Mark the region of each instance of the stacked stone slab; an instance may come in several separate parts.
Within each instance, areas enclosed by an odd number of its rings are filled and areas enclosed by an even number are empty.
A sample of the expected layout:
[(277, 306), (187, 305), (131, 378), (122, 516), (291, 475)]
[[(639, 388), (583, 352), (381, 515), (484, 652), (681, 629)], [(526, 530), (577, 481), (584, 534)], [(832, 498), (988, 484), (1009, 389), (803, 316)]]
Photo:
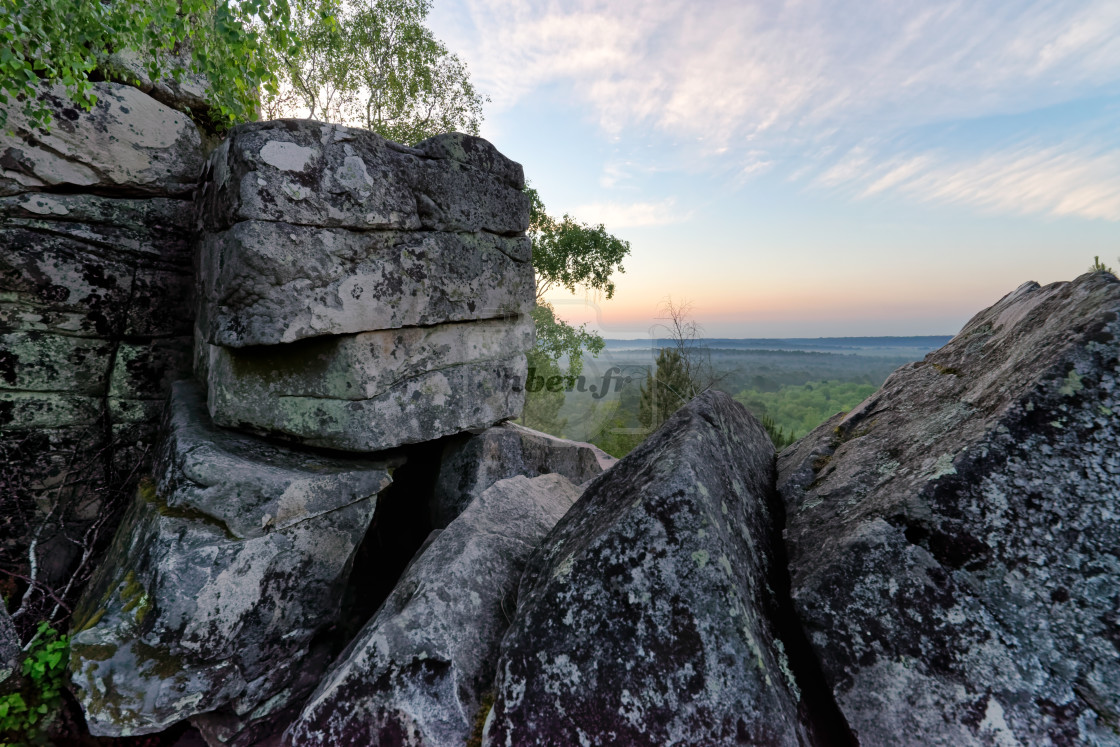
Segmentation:
[(369, 452), (480, 428), (519, 414), (524, 401), (525, 355), (533, 340), (529, 313), (534, 301), (530, 243), (526, 237), (528, 206), (521, 167), (478, 138), (457, 134), (438, 136), (409, 149), (366, 131), (309, 121), (276, 121), (238, 127), (211, 158), (200, 194), (202, 225), (198, 256), (199, 305), (196, 368), (208, 382), (210, 411), (216, 423), (327, 448)]
[(174, 384), (154, 481), (142, 483), (108, 553), (75, 612), (70, 668), (91, 732), (107, 737), (153, 733), (192, 716), (212, 744), (251, 745), (275, 730), (286, 708), (299, 707), (328, 663), (319, 635), (336, 622), (353, 556), (374, 515), (379, 495), (391, 484), (391, 473), (403, 460), (371, 460), (348, 456), (340, 458), (283, 446), (214, 426), (207, 415), (201, 389), (189, 381)]
[(191, 197), (205, 160), (202, 134), (185, 115), (126, 85), (93, 83), (97, 104), (87, 112), (77, 107), (60, 88), (44, 89), (39, 99), (53, 114), (49, 133), (30, 125), (18, 105), (9, 106), (7, 127), (0, 129), (0, 462), (7, 466), (3, 480), (6, 520), (0, 543), (0, 563), (28, 573), (27, 542), (46, 515), (53, 511), (39, 537), (38, 581), (61, 590), (73, 576), (83, 550), (75, 540), (91, 543), (93, 522), (110, 510), (114, 489), (145, 470), (170, 382), (189, 373), (194, 300), (190, 253), (194, 210)]

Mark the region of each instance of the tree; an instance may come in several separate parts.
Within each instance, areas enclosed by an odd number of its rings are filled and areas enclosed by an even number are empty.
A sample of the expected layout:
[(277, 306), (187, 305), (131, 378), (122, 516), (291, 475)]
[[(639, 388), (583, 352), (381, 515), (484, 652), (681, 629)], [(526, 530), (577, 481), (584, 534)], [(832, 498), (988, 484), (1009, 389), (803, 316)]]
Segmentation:
[(555, 317), (555, 311), (544, 297), (548, 292), (557, 288), (563, 288), (574, 294), (580, 290), (601, 294), (608, 299), (613, 298), (615, 287), (612, 275), (625, 272), (622, 262), (629, 253), (631, 244), (608, 233), (602, 224), (595, 226), (578, 222), (566, 214), (559, 221), (549, 216), (537, 191), (529, 186), (524, 189), (530, 200), (530, 221), (528, 233), (532, 243), (533, 264), (536, 280), (536, 307), (533, 313), (537, 334), (537, 349), (553, 361), (567, 358), (567, 375), (573, 379), (582, 372), (582, 356), (585, 352), (596, 356), (604, 346), (601, 336), (586, 330), (586, 324), (577, 328)]
[(90, 77), (111, 53), (129, 50), (142, 53), (151, 80), (169, 76), (178, 80), (188, 73), (204, 76), (210, 85), (211, 119), (221, 126), (255, 118), (259, 91), (276, 91), (276, 75), (268, 68), (269, 49), (295, 52), (300, 42), (289, 31), (289, 0), (15, 0), (0, 0), (0, 125), (6, 124), (8, 111), (15, 101), (34, 125), (47, 129), (51, 123), (51, 112), (39, 99), (42, 84), (63, 84), (71, 98), (88, 111), (97, 101)]
[[(527, 186), (525, 191), (530, 201), (530, 222), (528, 232), (531, 241), (536, 284), (536, 304), (532, 314), (536, 331), (536, 345), (527, 356), (532, 384), (534, 375), (549, 380), (559, 375), (567, 384), (573, 382), (582, 372), (584, 354), (597, 356), (605, 346), (601, 336), (587, 330), (584, 324), (578, 328), (556, 317), (555, 310), (544, 296), (551, 290), (563, 288), (574, 294), (580, 290), (613, 298), (615, 287), (612, 277), (615, 272), (625, 272), (622, 262), (630, 250), (630, 244), (608, 233), (603, 225), (594, 226), (578, 222), (566, 214), (559, 221), (549, 215), (537, 191)], [(529, 387), (522, 423), (558, 435), (565, 425), (557, 417), (565, 392)]]
[(477, 135), (486, 98), (474, 89), (465, 64), (438, 41), (423, 23), (431, 7), (431, 0), (292, 0), (292, 29), (304, 41), (298, 48), (270, 47), (271, 61), (283, 82), (279, 89), (262, 97), (262, 109), (268, 117), (301, 115), (369, 129), (395, 141), (411, 145), (435, 134), (457, 130)]
[(647, 372), (647, 378), (641, 389), (639, 419), (643, 426), (652, 430), (656, 429), (678, 409), (689, 401), (697, 394), (694, 385), (687, 372), (687, 364), (677, 349), (669, 347), (660, 349), (654, 370)]

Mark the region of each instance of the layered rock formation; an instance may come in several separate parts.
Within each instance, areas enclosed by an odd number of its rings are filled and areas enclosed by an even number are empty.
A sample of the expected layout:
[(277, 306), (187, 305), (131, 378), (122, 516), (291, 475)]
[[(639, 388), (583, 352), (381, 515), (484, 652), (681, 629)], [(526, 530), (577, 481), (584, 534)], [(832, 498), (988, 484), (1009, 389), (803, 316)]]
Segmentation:
[(772, 511), (774, 473), (772, 445), (763, 427), (727, 395), (710, 391), (685, 406), (639, 447), (596, 481), (544, 542), (522, 579), (516, 618), (502, 646), (495, 702), (486, 725), (484, 744), (549, 745), (600, 744), (805, 744), (813, 738), (815, 714), (807, 713), (775, 619), (781, 602), (775, 595), (776, 554), (772, 543), (778, 534)]
[(780, 486), (790, 518), (786, 529), (794, 603), (838, 704), (862, 744), (1031, 745), (1120, 744), (1120, 450), (1120, 282), (1107, 273), (1096, 273), (1042, 288), (1030, 282), (973, 318), (947, 346), (891, 375), (880, 391), (846, 416), (834, 418), (780, 456)]
[(292, 745), (393, 744), (428, 745), (459, 745), (467, 743), (483, 695), (492, 688), (499, 645), (516, 605), (517, 585), (531, 552), (579, 496), (579, 489), (560, 475), (548, 474), (531, 479), (521, 476), (498, 481), (474, 500), (446, 529), (438, 531), (404, 574), (391, 595), (324, 679), (286, 735)]
[(464, 135), (443, 135), (408, 149), (366, 131), (312, 122), (281, 121), (238, 127), (213, 155), (200, 193), (204, 230), (200, 246), (199, 372), (208, 376), (211, 412), (218, 423), (336, 449), (372, 451), (484, 427), (519, 413), (524, 401), (525, 357), (532, 340), (533, 277), (527, 238), (528, 205), (521, 168), (484, 141)]
[(37, 580), (60, 590), (79, 572), (81, 556), (97, 542), (97, 518), (111, 513), (115, 491), (146, 467), (168, 383), (189, 373), (193, 312), (193, 287), (190, 250), (194, 207), (191, 199), (205, 156), (200, 132), (188, 117), (127, 86), (98, 82), (93, 89), (99, 101), (89, 113), (78, 108), (58, 89), (44, 90), (41, 100), (54, 112), (51, 132), (32, 130), (17, 106), (9, 112), (8, 128), (0, 133), (0, 460), (8, 466), (0, 489), (7, 495), (1, 555), (5, 563), (29, 573), (28, 546), (34, 535), (38, 555)]
[(71, 668), (92, 733), (113, 736), (156, 732), (194, 715), (207, 714), (200, 722), (223, 744), (244, 744), (269, 733), (269, 717), (304, 698), (327, 661), (317, 660), (312, 641), (336, 620), (352, 558), (374, 514), (378, 495), (390, 485), (393, 462), (335, 458), (292, 450), (217, 428), (210, 422), (198, 387), (184, 382), (174, 386), (155, 482), (142, 484), (114, 542), (75, 615)]

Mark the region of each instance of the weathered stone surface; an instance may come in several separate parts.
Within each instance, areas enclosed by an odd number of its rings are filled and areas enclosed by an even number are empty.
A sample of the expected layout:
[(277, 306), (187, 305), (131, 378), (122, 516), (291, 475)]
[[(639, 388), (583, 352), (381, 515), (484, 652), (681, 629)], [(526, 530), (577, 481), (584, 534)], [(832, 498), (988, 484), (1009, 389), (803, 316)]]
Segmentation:
[[(369, 450), (436, 438), (470, 428), (477, 428), (519, 413), (524, 394), (514, 375), (523, 366), (524, 354), (533, 345), (533, 325), (529, 317), (368, 332), (356, 335), (323, 337), (286, 345), (233, 350), (210, 345), (208, 405), (216, 423), (283, 435), (316, 445), (355, 450)], [(378, 420), (370, 420), (370, 412), (381, 412)], [(426, 395), (414, 401), (415, 392)]]
[(502, 645), (496, 700), (487, 722), (483, 743), (493, 745), (805, 744), (811, 740), (810, 726), (800, 712), (800, 694), (772, 617), (777, 604), (774, 591), (773, 447), (763, 428), (725, 393), (707, 392), (679, 411), (655, 434), (593, 483), (547, 538), (522, 577), (516, 617)]
[(1043, 287), (1030, 282), (973, 318), (950, 343), (920, 361), (897, 370), (878, 392), (846, 416), (833, 419), (780, 455), (780, 489), (786, 505), (793, 600), (840, 707), (862, 744), (936, 745), (1120, 745), (1120, 448), (1120, 282), (1100, 272)]
[(359, 232), (247, 220), (224, 232), (205, 236), (200, 247), (201, 329), (208, 343), (229, 347), (279, 344), (312, 337), (528, 314), (532, 307), (534, 295), (528, 240), (481, 234), (457, 234), (434, 232)]
[(193, 210), (188, 201), (155, 197), (146, 199), (31, 192), (0, 198), (0, 440), (0, 460), (14, 477), (3, 488), (11, 502), (0, 536), (0, 564), (25, 576), (30, 569), (27, 546), (33, 533), (39, 532), (39, 579), (52, 588), (63, 588), (73, 577), (90, 571), (69, 564), (83, 557), (73, 538), (94, 539), (87, 532), (99, 517), (117, 513), (119, 500), (131, 494), (130, 480), (147, 470), (160, 410), (170, 381), (189, 374), (190, 339), (193, 323), (193, 282), (189, 249)]
[(189, 117), (156, 101), (135, 88), (115, 83), (104, 82), (92, 84), (98, 101), (88, 113), (72, 103), (61, 86), (43, 90), (40, 98), (54, 113), (50, 132), (32, 129), (19, 106), (9, 107), (8, 128), (0, 132), (0, 196), (60, 187), (108, 191), (119, 194), (190, 195), (204, 166), (201, 136)]
[(445, 527), (485, 490), (498, 481), (520, 475), (528, 477), (555, 473), (580, 486), (611, 467), (617, 460), (591, 444), (563, 439), (507, 421), (474, 435), (465, 435), (451, 442), (444, 448), (431, 506), (432, 526)]
[(73, 684), (94, 735), (150, 734), (191, 716), (212, 711), (227, 715), (222, 740), (232, 744), (250, 743), (259, 737), (273, 715), (302, 698), (315, 682), (307, 677), (316, 660), (313, 640), (336, 617), (352, 556), (372, 518), (378, 494), (390, 484), (391, 463), (331, 458), (284, 448), (214, 427), (207, 417), (200, 389), (183, 381), (174, 386), (156, 482), (143, 482), (107, 556), (76, 611), (72, 655)]
[(486, 232), (511, 236), (523, 233), (528, 228), (528, 198), (521, 192), (525, 180), (520, 166), (501, 155), (485, 140), (456, 133), (438, 136), (410, 148), (386, 140), (369, 131), (305, 120), (278, 120), (235, 127), (209, 161), (201, 194), (202, 214), (209, 230), (221, 230), (248, 219), (361, 230), (386, 229)]
[(5, 605), (0, 603), (0, 693), (4, 693), (4, 683), (19, 671), (21, 665), (20, 660), (21, 648), (19, 638)]
[(492, 685), (500, 642), (516, 602), (517, 583), (532, 551), (579, 495), (579, 489), (557, 474), (533, 478), (517, 477), (495, 483), (471, 503), (456, 520), (434, 538), (408, 568), (393, 593), (325, 677), (286, 736), (295, 745), (404, 744), (413, 745), (461, 745), (467, 742), (483, 695)]
[[(142, 91), (152, 98), (174, 109), (182, 111), (197, 111), (204, 114), (208, 113), (210, 89), (205, 76), (185, 72), (178, 81), (168, 74), (153, 82), (147, 70), (148, 57), (132, 50), (122, 50), (107, 56), (99, 65), (99, 69), (107, 79), (123, 81)], [(163, 61), (165, 70), (170, 63), (188, 66), (190, 61), (188, 54), (181, 53)]]
[(214, 410), (215, 420), (223, 425), (297, 441), (308, 445), (357, 452), (370, 452), (434, 439), (468, 430), (482, 429), (502, 420), (518, 416), (524, 406), (526, 362), (522, 353), (501, 359), (474, 361), (415, 375), (395, 383), (382, 393), (366, 399), (333, 399), (295, 394), (270, 401), (262, 397), (260, 410), (245, 408), (216, 391), (214, 395), (224, 403)]

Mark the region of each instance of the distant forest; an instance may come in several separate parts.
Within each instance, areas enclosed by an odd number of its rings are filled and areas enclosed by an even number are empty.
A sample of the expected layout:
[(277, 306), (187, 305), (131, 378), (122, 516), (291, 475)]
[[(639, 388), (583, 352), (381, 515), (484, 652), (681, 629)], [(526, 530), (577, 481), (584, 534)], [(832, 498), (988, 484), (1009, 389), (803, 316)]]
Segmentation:
[[(951, 339), (947, 336), (738, 340), (710, 339), (704, 341), (716, 380), (714, 387), (730, 393), (760, 419), (768, 417), (788, 442), (804, 435), (836, 413), (848, 411), (874, 392), (896, 368), (918, 359)], [(660, 347), (670, 344), (668, 340), (607, 340), (605, 349), (596, 357), (585, 357), (582, 378), (570, 387), (555, 418), (545, 422), (525, 422), (531, 427), (573, 439), (591, 441), (613, 455), (624, 456), (649, 434), (639, 421), (641, 387)]]

